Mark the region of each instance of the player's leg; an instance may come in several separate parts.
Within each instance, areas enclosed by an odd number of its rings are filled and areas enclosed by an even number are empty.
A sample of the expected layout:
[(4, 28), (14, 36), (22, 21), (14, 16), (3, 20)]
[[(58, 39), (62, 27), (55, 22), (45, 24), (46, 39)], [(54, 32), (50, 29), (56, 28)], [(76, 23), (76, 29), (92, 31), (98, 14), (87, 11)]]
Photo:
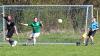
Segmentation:
[(95, 43), (94, 42), (94, 37), (92, 36), (90, 36), (91, 44)]
[(6, 36), (5, 40), (8, 41), (10, 45), (12, 45), (14, 41), (15, 40), (10, 39), (12, 38), (12, 34), (11, 31), (8, 31)]
[(96, 32), (96, 30), (95, 30), (93, 31), (92, 32), (92, 33), (90, 37), (91, 41), (91, 44), (95, 43), (94, 42), (94, 36)]
[(12, 39), (13, 38), (9, 38), (10, 41), (12, 41), (12, 45), (11, 46), (13, 47), (17, 45), (17, 41)]
[(27, 40), (25, 45), (29, 45), (32, 41), (32, 37), (33, 39), (32, 34), (32, 32), (29, 36), (28, 40)]
[(38, 37), (33, 37), (33, 45), (37, 44), (36, 43), (36, 38)]
[(5, 38), (8, 43), (9, 41), (9, 43), (12, 47), (15, 46), (16, 46), (17, 42), (18, 41), (14, 41), (11, 37), (7, 37)]
[(37, 37), (41, 34), (39, 33), (32, 33), (31, 35), (30, 33), (30, 37), (29, 35), (30, 39), (29, 37), (25, 45), (28, 45), (33, 42), (33, 45), (37, 44), (36, 43), (36, 41)]
[(8, 31), (7, 35), (5, 36), (7, 36), (6, 39), (10, 44), (13, 48), (14, 45), (15, 47), (17, 43), (18, 42), (12, 39), (12, 38), (14, 31)]
[(88, 33), (86, 38), (85, 39), (85, 46), (87, 46), (89, 41), (89, 39), (92, 33), (91, 29)]
[(89, 38), (91, 37), (88, 36), (85, 41), (85, 46), (87, 46), (89, 41)]
[(4, 39), (8, 42), (9, 42), (10, 45), (12, 45), (14, 41), (12, 40), (9, 39), (11, 38), (7, 37)]
[(33, 45), (35, 45), (38, 37), (39, 37), (40, 33), (33, 33)]

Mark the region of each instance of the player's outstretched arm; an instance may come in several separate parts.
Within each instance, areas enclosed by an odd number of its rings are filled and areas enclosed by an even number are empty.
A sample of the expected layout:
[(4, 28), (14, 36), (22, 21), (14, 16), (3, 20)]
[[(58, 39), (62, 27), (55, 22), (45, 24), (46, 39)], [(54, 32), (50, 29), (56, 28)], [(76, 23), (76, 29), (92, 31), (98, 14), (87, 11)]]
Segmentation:
[(28, 24), (20, 23), (21, 25), (28, 26)]

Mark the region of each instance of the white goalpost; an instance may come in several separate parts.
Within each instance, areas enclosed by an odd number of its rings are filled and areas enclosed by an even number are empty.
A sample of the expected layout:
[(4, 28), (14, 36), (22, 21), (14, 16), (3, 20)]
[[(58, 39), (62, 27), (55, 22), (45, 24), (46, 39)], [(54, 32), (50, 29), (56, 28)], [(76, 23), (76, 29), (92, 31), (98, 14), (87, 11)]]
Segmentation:
[[(40, 37), (37, 40), (37, 44), (73, 44), (79, 39), (82, 32), (87, 32), (87, 29), (91, 19), (93, 16), (93, 5), (2, 5), (0, 8), (2, 8), (3, 17), (6, 15), (12, 15), (14, 19), (14, 21), (16, 24), (19, 32), (19, 36), (19, 40), (17, 40), (21, 43), (25, 43), (25, 39), (26, 40), (28, 36), (26, 36), (28, 31), (29, 33), (32, 29), (29, 27), (25, 27), (20, 25), (19, 23), (23, 22), (25, 23), (29, 23), (27, 24), (31, 23), (34, 17), (38, 17), (43, 23), (44, 27), (43, 25), (43, 31), (42, 29)], [(5, 38), (5, 22), (4, 17), (3, 20), (3, 38)], [(61, 19), (62, 19), (62, 23), (60, 23), (56, 20)], [(23, 33), (23, 37), (22, 34), (20, 34), (21, 33)], [(15, 36), (14, 36), (15, 38), (17, 37)], [(74, 31), (74, 35), (73, 33)]]

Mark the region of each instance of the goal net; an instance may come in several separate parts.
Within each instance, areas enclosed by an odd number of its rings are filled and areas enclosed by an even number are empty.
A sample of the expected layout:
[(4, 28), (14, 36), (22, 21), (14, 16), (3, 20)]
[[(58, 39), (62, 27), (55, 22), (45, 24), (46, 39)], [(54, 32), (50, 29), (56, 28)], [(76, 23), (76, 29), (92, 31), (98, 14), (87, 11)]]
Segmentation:
[[(38, 17), (41, 22), (42, 20), (43, 25), (43, 29), (41, 30), (41, 34), (39, 38), (37, 39), (37, 43), (75, 43), (80, 37), (83, 32), (87, 31), (87, 29), (92, 17), (93, 17), (93, 5), (4, 5), (3, 8), (3, 15), (12, 15), (14, 19), (14, 21), (16, 24), (19, 34), (18, 36), (14, 35), (13, 37), (21, 43), (25, 43), (25, 42), (32, 30), (31, 27), (28, 27), (20, 25), (21, 21), (22, 23), (26, 23), (30, 24), (33, 20), (34, 17)], [(60, 23), (56, 20), (61, 19), (62, 19), (62, 23)], [(1, 18), (0, 21), (2, 20)], [(1, 25), (1, 21), (0, 23)]]
[(4, 35), (3, 34), (3, 18), (2, 20), (3, 16), (2, 18), (3, 7), (1, 5), (0, 7), (0, 42), (4, 41), (3, 40)]

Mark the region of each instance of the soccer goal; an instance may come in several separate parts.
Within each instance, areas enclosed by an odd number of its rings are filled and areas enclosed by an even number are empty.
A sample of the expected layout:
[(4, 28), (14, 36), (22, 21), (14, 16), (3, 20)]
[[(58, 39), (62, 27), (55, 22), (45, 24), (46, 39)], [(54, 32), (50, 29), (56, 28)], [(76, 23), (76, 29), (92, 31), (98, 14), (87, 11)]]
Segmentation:
[(3, 8), (4, 7), (0, 6), (0, 42), (1, 42), (5, 39), (3, 38), (5, 34), (2, 33), (4, 33), (3, 30), (3, 15), (2, 17)]
[[(41, 29), (41, 34), (37, 41), (37, 43), (55, 44), (58, 43), (58, 44), (61, 43), (59, 44), (70, 43), (75, 43), (80, 37), (83, 32), (87, 31), (88, 25), (90, 23), (91, 19), (93, 16), (93, 5), (3, 5), (2, 8), (3, 8), (2, 13), (3, 11), (3, 15), (12, 15), (14, 19), (15, 24), (16, 23), (19, 34), (18, 36), (14, 35), (14, 39), (15, 38), (21, 43), (25, 43), (26, 39), (30, 36), (28, 36), (31, 31), (32, 31), (31, 27), (28, 27), (20, 25), (21, 22), (30, 24), (32, 21), (34, 17), (38, 17), (41, 22), (42, 20), (43, 26), (44, 24), (42, 31)], [(59, 24), (58, 19), (62, 19), (62, 22), (60, 23)], [(3, 25), (5, 25), (4, 23)], [(3, 28), (5, 28), (4, 26)], [(5, 31), (4, 32), (5, 34)], [(5, 36), (4, 37), (5, 39)]]

